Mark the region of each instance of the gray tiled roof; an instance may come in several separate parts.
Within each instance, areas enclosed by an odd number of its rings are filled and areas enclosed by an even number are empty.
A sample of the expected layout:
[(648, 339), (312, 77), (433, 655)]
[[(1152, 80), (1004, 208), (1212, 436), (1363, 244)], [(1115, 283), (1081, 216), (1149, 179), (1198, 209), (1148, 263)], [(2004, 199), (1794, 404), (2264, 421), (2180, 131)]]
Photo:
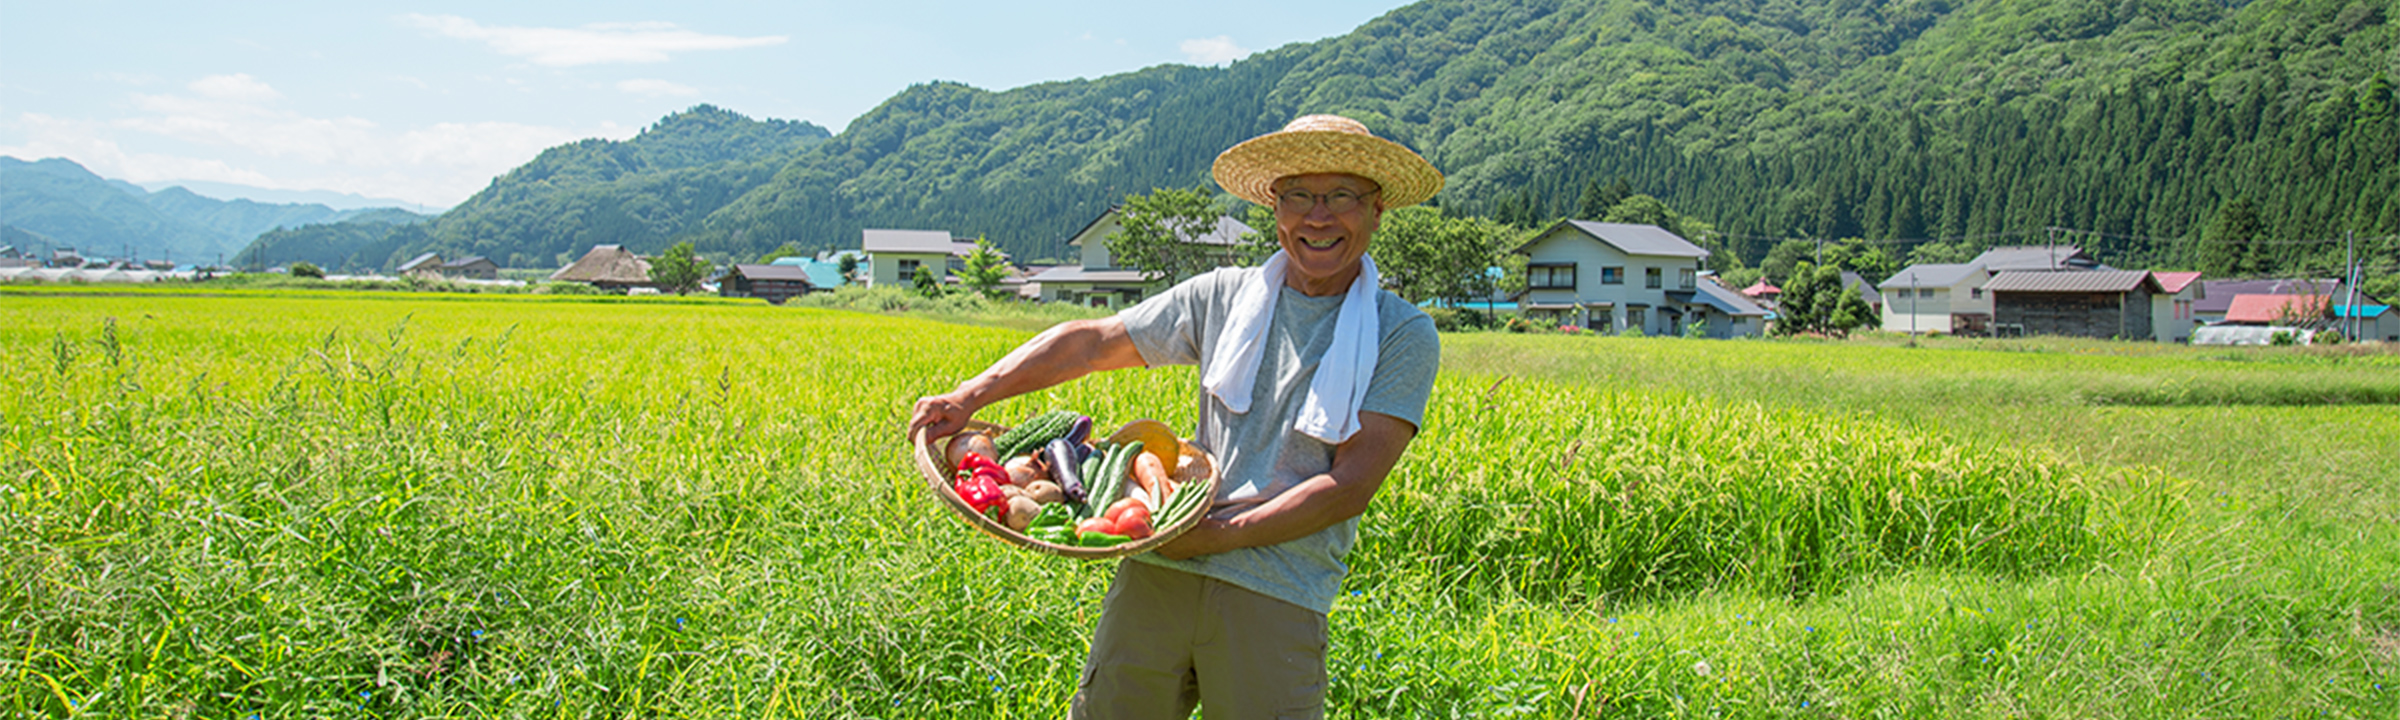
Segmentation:
[(1704, 258), (1709, 256), (1710, 252), (1656, 225), (1594, 222), (1578, 220), (1566, 220), (1516, 249), (1517, 253), (1523, 253), (1534, 244), (1553, 235), (1557, 228), (1571, 227), (1629, 255)]
[(946, 254), (953, 252), (953, 238), (948, 231), (924, 230), (863, 229), (862, 247), (866, 252)]
[(1970, 274), (1982, 270), (1981, 266), (1974, 263), (1959, 264), (1927, 264), (1913, 265), (1903, 269), (1876, 286), (1885, 290), (1907, 288), (1949, 288)]
[(2101, 269), (2099, 264), (2075, 246), (2051, 245), (2047, 246), (2010, 246), (1994, 247), (1975, 258), (1969, 264), (1978, 264), (1993, 272), (2033, 270)]

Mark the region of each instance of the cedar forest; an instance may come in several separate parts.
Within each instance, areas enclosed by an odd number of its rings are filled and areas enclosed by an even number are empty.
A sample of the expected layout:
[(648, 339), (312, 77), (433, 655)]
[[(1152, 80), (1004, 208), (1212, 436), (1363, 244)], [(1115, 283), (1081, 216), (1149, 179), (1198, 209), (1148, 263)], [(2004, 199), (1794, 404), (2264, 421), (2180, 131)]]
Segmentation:
[(711, 256), (745, 258), (788, 244), (808, 250), (855, 248), (862, 228), (946, 229), (962, 237), (984, 236), (1022, 262), (1071, 257), (1064, 240), (1110, 205), (1157, 188), (1204, 187), (1216, 152), (1305, 112), (1341, 112), (1425, 154), (1450, 176), (1436, 203), (1452, 216), (1475, 216), (1530, 229), (1633, 194), (1653, 196), (1698, 228), (1720, 267), (1757, 266), (1784, 241), (1857, 239), (1902, 259), (1924, 248), (1957, 253), (1998, 245), (2067, 241), (2118, 267), (2203, 270), (2217, 277), (2339, 275), (2347, 236), (2355, 236), (2374, 293), (2400, 295), (2400, 134), (2400, 33), (2384, 0), (2209, 1), (2205, 0), (1920, 0), (1913, 2), (1754, 0), (1427, 0), (1392, 11), (1347, 35), (1265, 51), (1223, 67), (1158, 66), (1127, 74), (993, 91), (938, 81), (907, 88), (836, 135), (808, 122), (760, 121), (707, 105), (669, 116), (629, 141), (588, 140), (550, 149), (454, 209), (419, 225), (366, 220), (267, 233), (244, 257), (304, 258), (333, 268), (388, 270), (419, 251), (489, 256), (510, 267), (557, 267), (595, 244), (616, 243), (649, 253), (686, 240)]

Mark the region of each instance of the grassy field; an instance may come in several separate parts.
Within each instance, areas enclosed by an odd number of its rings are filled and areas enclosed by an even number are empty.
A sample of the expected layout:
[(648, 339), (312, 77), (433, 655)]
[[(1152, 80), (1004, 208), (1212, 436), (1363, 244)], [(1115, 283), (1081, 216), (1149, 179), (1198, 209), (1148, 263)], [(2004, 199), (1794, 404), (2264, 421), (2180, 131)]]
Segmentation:
[[(899, 432), (909, 402), (980, 368), (1024, 338), (1033, 318), (983, 326), (833, 310), (725, 302), (361, 293), (134, 294), (0, 293), (0, 449), (1, 708), (16, 716), (312, 717), (563, 716), (1057, 717), (1070, 693), (1109, 567), (1014, 552), (942, 514), (910, 471)], [(1451, 335), (1425, 430), (1370, 511), (1333, 624), (1334, 710), (1346, 717), (2392, 717), (2400, 713), (2400, 393), (2400, 363), (2388, 354), (2045, 343), (1927, 345)], [(1191, 427), (1194, 373), (1182, 368), (1105, 375), (986, 411), (1000, 421), (1063, 405), (1112, 421), (1148, 416)]]

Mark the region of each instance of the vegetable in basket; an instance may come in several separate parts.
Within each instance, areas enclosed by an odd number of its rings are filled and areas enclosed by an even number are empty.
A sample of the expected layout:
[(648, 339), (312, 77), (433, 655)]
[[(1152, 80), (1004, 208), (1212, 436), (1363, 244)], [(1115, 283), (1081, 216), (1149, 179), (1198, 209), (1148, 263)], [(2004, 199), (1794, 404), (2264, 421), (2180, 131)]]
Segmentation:
[(1052, 474), (1069, 502), (1080, 503), (1084, 501), (1085, 489), (1073, 443), (1061, 437), (1051, 440), (1044, 448), (1044, 453), (1051, 466)]

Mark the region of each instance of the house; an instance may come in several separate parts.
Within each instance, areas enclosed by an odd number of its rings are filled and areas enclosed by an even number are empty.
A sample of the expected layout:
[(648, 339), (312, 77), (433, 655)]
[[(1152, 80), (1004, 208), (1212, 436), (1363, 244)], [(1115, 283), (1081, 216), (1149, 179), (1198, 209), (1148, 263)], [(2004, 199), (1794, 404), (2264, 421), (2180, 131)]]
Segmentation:
[(2347, 337), (2359, 340), (2379, 340), (2385, 342), (2400, 343), (2400, 312), (2394, 312), (2389, 305), (2345, 304), (2338, 303), (2333, 306), (2334, 328)]
[(848, 283), (840, 271), (839, 262), (824, 259), (821, 254), (819, 258), (779, 257), (769, 263), (770, 265), (796, 267), (803, 271), (813, 290), (832, 290)]
[[(1650, 335), (1675, 335), (1690, 323), (1710, 319), (1710, 335), (1723, 325), (1728, 334), (1758, 334), (1765, 313), (1747, 298), (1712, 283), (1704, 289), (1698, 275), (1709, 252), (1656, 225), (1565, 220), (1553, 225), (1513, 251), (1527, 257), (1528, 288), (1517, 296), (1519, 307), (1526, 315), (1549, 318), (1557, 324), (1611, 333), (1634, 329)], [(1736, 333), (1734, 318), (1747, 316), (1754, 309), (1761, 322), (1742, 323), (1746, 330)]]
[(2158, 342), (2188, 343), (2194, 328), (2199, 325), (2193, 307), (2206, 287), (2199, 281), (2201, 272), (2153, 272), (2152, 276), (2160, 286), (2159, 294), (2153, 297), (2152, 315), (2154, 330), (2151, 339)]
[[(2347, 302), (2348, 287), (2337, 279), (2270, 279), (2266, 280), (2202, 280), (2202, 290), (2194, 300), (2194, 319), (2201, 324), (2214, 324), (2225, 322), (2227, 312), (2236, 297), (2247, 294), (2274, 295), (2316, 295), (2322, 297), (2341, 297)], [(2356, 302), (2373, 304), (2378, 301), (2361, 294)]]
[(764, 265), (738, 264), (718, 279), (720, 295), (724, 297), (755, 297), (779, 305), (789, 298), (804, 295), (817, 288), (807, 268), (794, 265), (768, 264)]
[(863, 231), (862, 248), (870, 261), (869, 286), (910, 286), (918, 268), (925, 267), (932, 271), (937, 281), (944, 279), (949, 274), (950, 260), (958, 252), (958, 244), (947, 231), (868, 229)]
[[(1164, 288), (1170, 278), (1149, 279), (1141, 270), (1119, 266), (1107, 247), (1106, 238), (1121, 231), (1121, 209), (1112, 206), (1071, 236), (1065, 244), (1077, 252), (1078, 264), (1050, 268), (1028, 276), (1025, 281), (1027, 287), (1037, 286), (1040, 299), (1047, 302), (1063, 302), (1094, 307), (1122, 307), (1129, 306)], [(1231, 217), (1221, 216), (1207, 232), (1184, 241), (1223, 249), (1217, 265), (1229, 267), (1238, 263), (1238, 251), (1244, 235), (1255, 230)]]
[(2074, 246), (2052, 245), (2034, 246), (2003, 246), (1991, 248), (1967, 263), (1980, 266), (1990, 273), (2021, 271), (2077, 271), (2114, 269), (2103, 265)]
[(2152, 298), (2163, 291), (2149, 271), (2089, 270), (2077, 272), (2041, 271), (2005, 271), (1993, 275), (1983, 288), (1993, 304), (1992, 331), (1995, 336), (2057, 335), (2106, 339), (2148, 339), (2157, 332), (2152, 320)]
[(417, 277), (427, 279), (439, 279), (441, 268), (444, 262), (438, 253), (428, 252), (414, 257), (400, 265), (397, 269), (398, 274), (404, 277)]
[(624, 290), (635, 288), (655, 289), (657, 285), (650, 280), (650, 262), (619, 245), (597, 245), (573, 263), (551, 274), (549, 280), (561, 282), (583, 282), (603, 289)]
[(1992, 274), (1981, 265), (1971, 262), (1960, 264), (1919, 264), (1905, 268), (1876, 286), (1883, 292), (1882, 329), (1891, 332), (1981, 335), (1988, 333), (1994, 305), (1984, 289)]
[(1702, 276), (1692, 291), (1671, 290), (1666, 293), (1669, 299), (1686, 304), (1686, 329), (1697, 323), (1705, 337), (1719, 339), (1761, 335), (1770, 312), (1741, 293), (1725, 287), (1712, 276)]
[(52, 253), (49, 266), (55, 268), (82, 268), (85, 264), (85, 259), (74, 250), (70, 248), (55, 248)]
[(498, 266), (494, 261), (482, 256), (471, 256), (439, 265), (439, 274), (448, 278), (491, 280), (498, 280)]
[(1772, 302), (1779, 297), (1782, 292), (1781, 288), (1770, 284), (1762, 277), (1749, 286), (1739, 291), (1744, 296), (1756, 300)]
[(1861, 299), (1870, 310), (1880, 314), (1883, 301), (1882, 295), (1878, 292), (1872, 283), (1868, 283), (1863, 276), (1856, 272), (1845, 270), (1840, 272), (1840, 282), (1842, 288), (1853, 291), (1859, 295)]
[(2325, 296), (2309, 294), (2241, 294), (2232, 299), (2220, 324), (2267, 326), (2265, 325), (2304, 327), (2320, 323), (2330, 318), (2331, 312)]

